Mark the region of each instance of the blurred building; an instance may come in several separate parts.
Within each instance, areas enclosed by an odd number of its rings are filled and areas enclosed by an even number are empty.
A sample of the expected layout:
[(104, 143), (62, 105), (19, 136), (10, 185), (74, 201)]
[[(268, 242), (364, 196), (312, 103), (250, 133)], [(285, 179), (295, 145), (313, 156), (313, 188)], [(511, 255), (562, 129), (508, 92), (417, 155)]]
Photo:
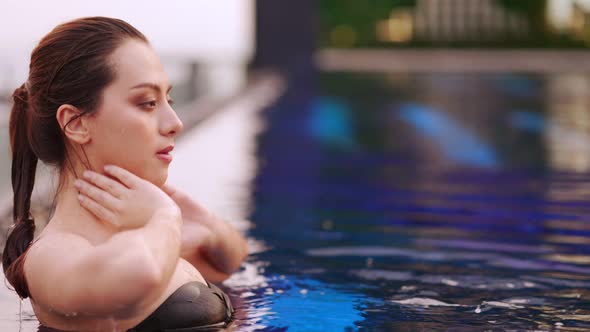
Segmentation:
[[(467, 41), (500, 38), (504, 36), (517, 37), (526, 37), (528, 30), (526, 18), (521, 14), (501, 6), (494, 0), (440, 0), (436, 1), (426, 0), (417, 0), (412, 16), (414, 28), (415, 39), (419, 41)], [(394, 10), (391, 15), (390, 21), (396, 17), (405, 17)]]

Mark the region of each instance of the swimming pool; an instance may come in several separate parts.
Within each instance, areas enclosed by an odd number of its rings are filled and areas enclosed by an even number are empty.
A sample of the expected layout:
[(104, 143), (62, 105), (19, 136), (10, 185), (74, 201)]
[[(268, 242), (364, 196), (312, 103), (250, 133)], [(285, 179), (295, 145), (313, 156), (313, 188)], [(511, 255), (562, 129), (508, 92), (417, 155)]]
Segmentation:
[(249, 314), (237, 322), (239, 329), (271, 331), (426, 330), (584, 330), (590, 328), (590, 133), (587, 113), (590, 89), (587, 77), (578, 75), (470, 74), (358, 74), (332, 73), (297, 77), (285, 95), (263, 115), (269, 126), (259, 135), (257, 157), (261, 165), (254, 183), (253, 238), (263, 241), (267, 249), (249, 258), (267, 280), (261, 285), (234, 293), (241, 301), (237, 308)]
[[(267, 126), (257, 135), (255, 156), (258, 166), (249, 197), (253, 227), (248, 235), (259, 249), (226, 285), (238, 312), (234, 331), (276, 331), (551, 330), (578, 331), (590, 328), (590, 149), (587, 106), (590, 89), (587, 77), (576, 75), (467, 74), (306, 74), (293, 78), (290, 87), (278, 101), (259, 115)], [(22, 318), (22, 331), (34, 331), (35, 318), (25, 311)], [(13, 322), (19, 310), (13, 310), (4, 317)]]

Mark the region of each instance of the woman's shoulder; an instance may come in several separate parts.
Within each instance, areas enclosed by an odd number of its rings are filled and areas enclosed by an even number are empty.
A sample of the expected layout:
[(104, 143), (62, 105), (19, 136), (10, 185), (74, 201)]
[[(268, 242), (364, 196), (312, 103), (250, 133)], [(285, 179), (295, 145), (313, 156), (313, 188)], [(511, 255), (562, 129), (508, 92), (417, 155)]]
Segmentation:
[(81, 235), (76, 233), (58, 229), (44, 229), (32, 242), (27, 251), (27, 261), (38, 256), (54, 255), (57, 252), (61, 252), (65, 251), (70, 252), (76, 252), (73, 250), (88, 247), (92, 244), (88, 239)]
[(74, 233), (58, 230), (44, 230), (32, 243), (27, 250), (24, 265), (24, 272), (27, 283), (32, 293), (34, 293), (35, 284), (43, 283), (56, 274), (55, 271), (63, 270), (73, 256), (81, 254), (92, 246), (87, 239), (80, 235)]

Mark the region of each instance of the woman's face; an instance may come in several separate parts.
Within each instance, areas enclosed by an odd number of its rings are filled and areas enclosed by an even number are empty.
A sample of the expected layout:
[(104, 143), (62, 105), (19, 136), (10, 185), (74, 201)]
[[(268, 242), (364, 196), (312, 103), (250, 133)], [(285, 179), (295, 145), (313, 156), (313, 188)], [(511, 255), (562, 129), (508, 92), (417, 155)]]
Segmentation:
[(102, 171), (104, 165), (113, 164), (124, 168), (158, 186), (163, 185), (166, 181), (169, 163), (171, 162), (171, 153), (160, 153), (174, 145), (174, 137), (182, 130), (182, 124), (170, 104), (170, 83), (159, 58), (151, 47), (143, 42), (130, 39), (117, 48), (111, 57), (116, 75), (115, 80), (105, 88), (99, 109), (88, 118), (91, 141), (84, 148), (93, 168)]

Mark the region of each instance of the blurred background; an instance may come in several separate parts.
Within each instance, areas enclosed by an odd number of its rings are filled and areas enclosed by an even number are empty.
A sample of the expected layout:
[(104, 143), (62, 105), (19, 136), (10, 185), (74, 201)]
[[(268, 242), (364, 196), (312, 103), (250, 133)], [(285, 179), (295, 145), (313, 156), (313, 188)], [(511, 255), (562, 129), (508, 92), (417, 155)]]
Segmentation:
[[(224, 283), (239, 312), (234, 329), (240, 331), (363, 331), (480, 330), (581, 331), (590, 329), (590, 56), (590, 0), (326, 0), (122, 1), (81, 2), (58, 0), (49, 3), (0, 0), (0, 198), (4, 197), (2, 230), (10, 224), (10, 158), (6, 126), (12, 91), (26, 80), (29, 53), (40, 38), (58, 23), (81, 16), (102, 15), (123, 18), (146, 34), (163, 60), (172, 83), (176, 109), (188, 129), (180, 138), (169, 180), (190, 191), (200, 201), (247, 232), (252, 254), (239, 272)], [(34, 332), (37, 323), (30, 309), (19, 310), (15, 295), (7, 290), (0, 292), (0, 327)], [(37, 224), (44, 225), (51, 210), (48, 190), (37, 193)]]
[(585, 0), (445, 0), (440, 1), (420, 0), (378, 0), (359, 4), (353, 1), (321, 1), (320, 8), (322, 17), (319, 40), (322, 47), (354, 48), (363, 47), (379, 48), (404, 47), (454, 47), (521, 48), (525, 47), (544, 48), (585, 48), (588, 44), (588, 12), (590, 2)]

